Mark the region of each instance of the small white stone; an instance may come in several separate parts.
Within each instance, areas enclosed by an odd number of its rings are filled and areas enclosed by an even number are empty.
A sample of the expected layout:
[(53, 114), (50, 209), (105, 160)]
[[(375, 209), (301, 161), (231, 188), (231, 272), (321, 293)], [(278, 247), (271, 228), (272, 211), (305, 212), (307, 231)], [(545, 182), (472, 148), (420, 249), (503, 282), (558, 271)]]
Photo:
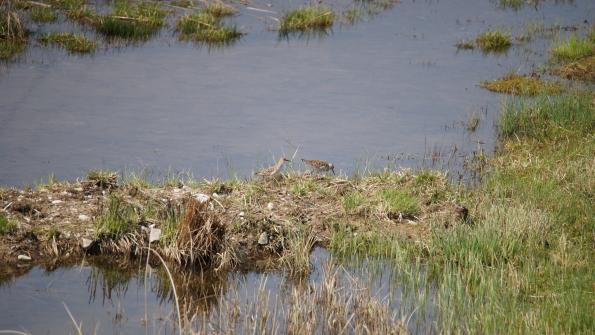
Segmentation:
[(83, 249), (88, 249), (93, 244), (93, 240), (85, 238), (82, 238), (81, 245)]
[(82, 187), (78, 187), (73, 189), (78, 192), (82, 192), (83, 190), (83, 188)]
[(214, 198), (220, 198), (220, 195), (216, 193), (213, 193), (212, 196)]
[(89, 221), (90, 219), (90, 217), (84, 214), (80, 214), (78, 217), (79, 220), (84, 221)]
[(238, 212), (240, 213), (238, 214), (240, 218), (244, 218), (245, 214), (245, 212), (244, 211), (240, 211), (242, 212)]
[(155, 228), (151, 228), (149, 237), (149, 241), (150, 243), (161, 240), (160, 239), (161, 231), (161, 229)]
[(198, 194), (193, 194), (193, 198), (195, 198), (198, 202), (203, 203), (209, 201), (210, 197), (208, 195), (201, 193), (196, 193)]
[(274, 204), (271, 202), (270, 201), (267, 205), (268, 210), (272, 211), (274, 208)]
[(54, 206), (55, 205), (63, 203), (63, 201), (61, 200), (55, 200), (51, 202)]
[(25, 261), (30, 261), (31, 259), (31, 257), (27, 255), (21, 254), (22, 255), (18, 255), (18, 260)]
[(42, 193), (46, 193), (49, 191), (47, 189), (43, 188), (38, 191)]
[(265, 231), (266, 232), (262, 232), (259, 237), (258, 242), (259, 245), (265, 245), (269, 243), (269, 237), (267, 232)]

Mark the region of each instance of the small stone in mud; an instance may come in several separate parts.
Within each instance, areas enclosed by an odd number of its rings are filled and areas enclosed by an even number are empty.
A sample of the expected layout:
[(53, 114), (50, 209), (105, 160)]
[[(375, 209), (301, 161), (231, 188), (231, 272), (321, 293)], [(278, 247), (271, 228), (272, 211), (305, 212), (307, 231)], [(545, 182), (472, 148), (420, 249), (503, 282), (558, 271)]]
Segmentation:
[(271, 202), (270, 201), (267, 205), (268, 210), (272, 211), (274, 208), (274, 204)]
[(55, 200), (51, 202), (53, 205), (60, 204), (64, 202), (61, 200)]
[(161, 229), (155, 228), (151, 228), (149, 236), (149, 243), (150, 243), (161, 240), (160, 239)]
[(88, 249), (92, 246), (94, 241), (90, 239), (84, 238), (82, 238), (81, 245), (83, 249)]
[(78, 219), (82, 221), (86, 221), (90, 220), (90, 217), (84, 214), (80, 214), (78, 217)]
[(258, 242), (259, 245), (265, 245), (269, 243), (269, 239), (268, 234), (267, 232), (262, 232), (259, 237)]
[(211, 198), (207, 195), (202, 193), (196, 193), (198, 194), (194, 194), (193, 197), (200, 203), (204, 203), (206, 202)]
[(22, 254), (17, 256), (18, 260), (23, 261), (30, 261), (31, 259), (31, 257), (27, 255)]

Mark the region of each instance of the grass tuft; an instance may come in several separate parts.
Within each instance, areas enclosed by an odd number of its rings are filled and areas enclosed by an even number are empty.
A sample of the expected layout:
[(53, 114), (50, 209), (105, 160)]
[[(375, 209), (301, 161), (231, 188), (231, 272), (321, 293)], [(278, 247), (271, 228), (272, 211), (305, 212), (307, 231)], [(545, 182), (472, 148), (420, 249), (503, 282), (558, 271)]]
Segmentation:
[(474, 43), (472, 41), (462, 40), (458, 42), (454, 45), (456, 46), (458, 50), (473, 50), (475, 47)]
[(576, 61), (561, 65), (557, 67), (552, 70), (552, 74), (573, 80), (591, 81), (591, 82), (595, 81), (595, 55), (583, 58)]
[(222, 18), (222, 17), (234, 15), (237, 11), (233, 7), (226, 5), (222, 3), (213, 3), (215, 4), (210, 4), (202, 10), (202, 12), (213, 16), (216, 18)]
[(125, 234), (131, 231), (136, 218), (136, 214), (133, 207), (125, 202), (122, 198), (114, 195), (111, 195), (108, 200), (108, 207), (97, 219), (95, 223), (95, 235), (99, 238), (108, 238), (116, 241)]
[(27, 43), (25, 27), (21, 24), (21, 19), (18, 13), (7, 8), (5, 2), (0, 2), (0, 60), (7, 60), (9, 61), (14, 60), (17, 55), (24, 51)]
[(44, 45), (57, 45), (65, 49), (71, 53), (78, 53), (82, 54), (87, 53), (93, 53), (97, 47), (95, 42), (86, 38), (83, 34), (78, 34), (62, 32), (51, 32), (41, 35), (38, 39), (39, 42)]
[[(176, 23), (176, 27), (181, 40), (190, 40), (198, 42), (203, 42), (209, 44), (224, 44), (231, 43), (241, 37), (242, 33), (234, 26), (228, 26), (222, 23), (220, 17), (206, 11), (202, 10), (189, 15), (179, 17)], [(217, 15), (222, 15), (220, 11)]]
[(294, 32), (303, 32), (317, 30), (325, 30), (333, 26), (334, 15), (330, 8), (318, 6), (308, 6), (288, 11), (280, 20), (279, 33), (285, 35)]
[(2, 214), (0, 214), (0, 235), (4, 235), (12, 233), (16, 229), (16, 225)]
[(124, 1), (118, 1), (110, 14), (95, 18), (95, 25), (98, 32), (108, 37), (115, 37), (134, 40), (144, 40), (149, 38), (158, 32), (164, 24), (165, 20), (166, 11), (160, 8), (159, 4), (155, 3), (142, 2), (134, 4)]
[(390, 213), (396, 214), (397, 216), (400, 214), (411, 217), (419, 214), (420, 210), (419, 204), (417, 199), (406, 192), (401, 190), (395, 189), (385, 189), (380, 192), (381, 197), (383, 200), (385, 205)]
[(507, 50), (511, 45), (511, 35), (508, 33), (504, 33), (498, 30), (488, 31), (478, 34), (475, 40), (476, 45), (484, 52), (502, 52)]
[(36, 6), (31, 9), (31, 20), (37, 23), (47, 23), (56, 21), (57, 17), (57, 16), (54, 10), (53, 10), (49, 7), (40, 7)]
[(550, 58), (555, 62), (571, 62), (576, 61), (583, 58), (591, 56), (594, 54), (595, 46), (594, 42), (589, 37), (581, 38), (571, 35), (567, 40), (559, 42), (550, 49)]
[(492, 81), (487, 81), (481, 82), (479, 86), (494, 92), (516, 95), (533, 96), (540, 94), (555, 94), (562, 91), (562, 87), (559, 83), (543, 81), (537, 78), (515, 74), (516, 73), (511, 73), (500, 79)]

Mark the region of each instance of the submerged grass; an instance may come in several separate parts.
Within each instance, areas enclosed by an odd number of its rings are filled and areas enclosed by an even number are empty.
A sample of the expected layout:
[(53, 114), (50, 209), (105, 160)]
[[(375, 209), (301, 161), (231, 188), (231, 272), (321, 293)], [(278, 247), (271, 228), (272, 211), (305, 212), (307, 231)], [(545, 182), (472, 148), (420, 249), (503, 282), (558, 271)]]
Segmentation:
[(319, 6), (308, 6), (288, 11), (280, 20), (279, 33), (283, 35), (296, 32), (304, 32), (318, 30), (325, 30), (333, 26), (334, 18), (334, 14), (330, 8)]
[(87, 38), (82, 34), (78, 34), (63, 32), (52, 32), (41, 35), (38, 39), (41, 44), (48, 45), (57, 45), (65, 49), (71, 53), (93, 53), (97, 47), (95, 42)]
[(492, 31), (488, 31), (478, 34), (475, 40), (476, 46), (485, 52), (502, 52), (507, 50), (511, 45), (511, 35), (498, 30), (494, 30)]
[(562, 87), (559, 83), (555, 82), (544, 81), (538, 78), (511, 73), (499, 79), (492, 81), (487, 81), (481, 82), (479, 86), (494, 92), (516, 95), (534, 96), (540, 94), (554, 94), (562, 91)]
[(17, 55), (23, 52), (27, 44), (26, 31), (21, 21), (19, 13), (11, 9), (9, 1), (3, 0), (0, 3), (0, 60), (5, 60), (10, 61), (15, 59)]

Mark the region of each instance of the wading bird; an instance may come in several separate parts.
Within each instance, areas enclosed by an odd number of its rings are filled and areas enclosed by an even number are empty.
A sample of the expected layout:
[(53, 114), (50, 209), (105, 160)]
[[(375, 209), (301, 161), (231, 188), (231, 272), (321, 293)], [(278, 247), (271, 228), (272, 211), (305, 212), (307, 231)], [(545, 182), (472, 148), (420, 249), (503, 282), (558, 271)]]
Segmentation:
[(290, 160), (284, 157), (281, 157), (277, 162), (277, 163), (256, 173), (258, 176), (265, 177), (271, 177), (276, 175), (281, 171), (283, 166), (286, 162), (290, 162)]
[(325, 161), (319, 160), (312, 160), (302, 159), (302, 163), (303, 162), (311, 167), (317, 172), (326, 172), (330, 171), (334, 174), (335, 174), (334, 167), (334, 165)]

